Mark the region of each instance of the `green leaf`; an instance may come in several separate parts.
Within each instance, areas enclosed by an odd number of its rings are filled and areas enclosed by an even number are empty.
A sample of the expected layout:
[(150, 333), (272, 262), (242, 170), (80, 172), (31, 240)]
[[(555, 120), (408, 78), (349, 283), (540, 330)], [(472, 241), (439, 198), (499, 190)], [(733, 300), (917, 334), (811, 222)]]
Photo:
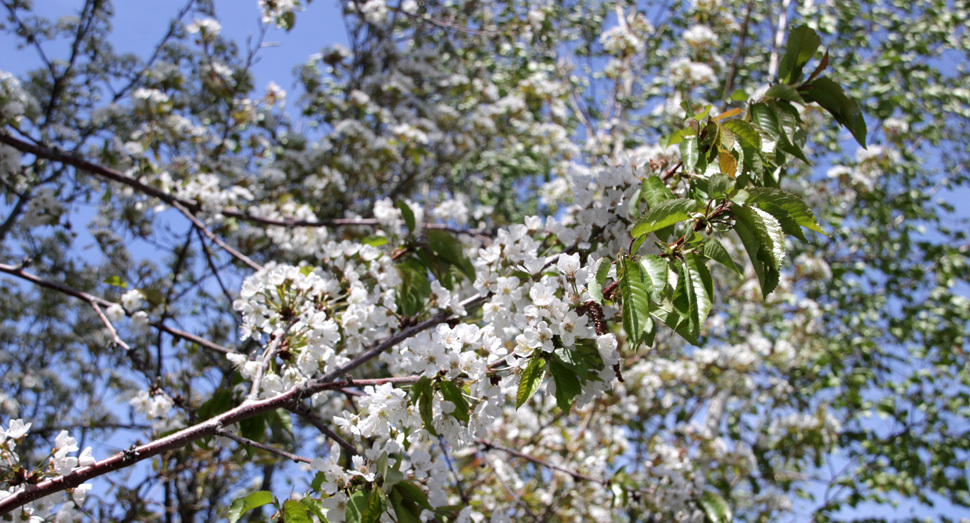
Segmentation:
[(702, 495), (698, 502), (702, 508), (709, 523), (730, 523), (733, 519), (732, 511), (724, 498), (717, 493), (706, 491)]
[(406, 202), (402, 201), (398, 201), (394, 204), (401, 212), (406, 225), (410, 233), (414, 232), (416, 226), (416, 222), (414, 214), (411, 208)]
[[(730, 176), (726, 173), (723, 172), (712, 175), (708, 182), (708, 195), (712, 198), (729, 194), (734, 188), (735, 182), (732, 178), (733, 174)], [(731, 156), (732, 160), (734, 160), (730, 153), (722, 152), (721, 155)]]
[(437, 229), (429, 229), (427, 233), (429, 247), (435, 254), (448, 263), (456, 267), (468, 278), (473, 281), (475, 277), (474, 268), (471, 263), (465, 256), (460, 242), (449, 232)]
[(773, 188), (751, 188), (746, 203), (760, 208), (774, 215), (773, 209), (779, 209), (788, 214), (800, 226), (819, 233), (826, 234), (819, 225), (814, 214), (809, 206), (797, 195)]
[(784, 235), (780, 224), (774, 216), (759, 208), (746, 204), (739, 206), (735, 206), (731, 209), (739, 219), (750, 225), (761, 247), (761, 251), (768, 255), (768, 261), (773, 269), (779, 269), (785, 257)]
[(658, 176), (649, 176), (643, 180), (641, 187), (641, 198), (650, 208), (663, 202), (674, 198), (673, 193), (663, 180)]
[(685, 220), (690, 217), (690, 213), (698, 210), (699, 205), (696, 201), (688, 199), (672, 199), (658, 204), (643, 214), (633, 227), (632, 232), (632, 237), (638, 237), (658, 230)]
[(713, 305), (713, 282), (709, 271), (701, 257), (691, 253), (686, 253), (681, 264), (682, 273), (674, 299), (674, 306), (681, 316), (687, 319), (687, 328), (695, 338), (698, 334)]
[(662, 299), (662, 295), (667, 285), (668, 267), (667, 261), (656, 255), (645, 255), (640, 258), (643, 282), (647, 287), (650, 299), (656, 304), (660, 303)]
[(632, 349), (636, 350), (643, 340), (643, 333), (647, 332), (653, 328), (652, 320), (650, 316), (649, 290), (643, 278), (640, 263), (628, 258), (622, 258), (620, 262), (619, 286), (622, 298), (622, 313), (623, 325)]
[(127, 288), (127, 282), (123, 281), (121, 277), (117, 275), (112, 275), (103, 280), (103, 283), (113, 286), (121, 288)]
[(312, 514), (323, 523), (329, 523), (329, 520), (325, 517), (324, 510), (319, 501), (309, 496), (305, 496), (300, 501), (307, 509)]
[(360, 518), (360, 523), (380, 523), (381, 517), (385, 510), (385, 503), (382, 495), (383, 491), (379, 488), (375, 488), (372, 493), (365, 508), (362, 512)]
[(595, 303), (602, 305), (604, 301), (603, 292), (604, 285), (610, 269), (613, 263), (607, 258), (602, 258), (597, 261), (597, 267), (595, 273), (590, 279), (587, 285), (588, 291), (590, 296)]
[(783, 136), (783, 130), (775, 112), (766, 104), (762, 103), (751, 105), (750, 112), (752, 121), (758, 125), (762, 130), (777, 141)]
[(274, 502), (274, 498), (271, 492), (267, 491), (256, 491), (242, 498), (238, 498), (232, 502), (229, 510), (228, 517), (230, 523), (236, 523), (242, 515), (251, 510)]
[(369, 499), (367, 490), (356, 490), (350, 494), (346, 504), (345, 517), (345, 521), (348, 523), (361, 523), (363, 514), (367, 509)]
[(688, 172), (694, 172), (697, 165), (700, 154), (699, 151), (699, 142), (697, 136), (684, 137), (684, 140), (679, 144), (681, 156), (684, 166), (684, 170)]
[(737, 136), (741, 143), (749, 146), (759, 151), (762, 149), (762, 140), (761, 136), (755, 128), (745, 121), (736, 119), (726, 121), (721, 124), (725, 129), (727, 129)]
[(573, 399), (582, 392), (581, 384), (575, 372), (561, 362), (556, 358), (552, 358), (549, 363), (549, 370), (555, 383), (556, 387), (555, 395), (558, 407), (564, 412), (569, 413)]
[(280, 27), (284, 28), (286, 32), (290, 32), (295, 26), (296, 16), (294, 11), (286, 11), (277, 17), (277, 22)]
[(516, 395), (516, 410), (524, 404), (537, 392), (541, 384), (545, 374), (545, 360), (540, 357), (533, 357), (529, 362), (521, 375)]
[(464, 397), (461, 389), (451, 381), (442, 381), (439, 385), (440, 390), (444, 399), (454, 404), (455, 408), (452, 414), (456, 419), (462, 422), (469, 422), (469, 406)]
[(709, 237), (705, 242), (700, 253), (705, 257), (721, 264), (727, 267), (739, 275), (743, 275), (742, 269), (731, 259), (730, 255), (723, 245), (715, 237)]
[(785, 101), (772, 101), (769, 105), (777, 118), (779, 123), (782, 134), (778, 143), (778, 148), (783, 151), (794, 156), (806, 164), (810, 163), (796, 142), (796, 136), (800, 131), (800, 125), (801, 121), (797, 111), (791, 104)]
[(282, 509), (283, 517), (281, 521), (284, 523), (312, 523), (311, 519), (308, 514), (308, 508), (296, 500), (290, 499), (284, 502)]
[(690, 128), (683, 128), (667, 136), (662, 137), (659, 142), (660, 148), (665, 148), (671, 145), (676, 145), (682, 142), (686, 136), (693, 135), (694, 130)]
[(388, 236), (373, 235), (367, 237), (360, 240), (362, 244), (378, 247), (388, 244)]
[(833, 116), (837, 122), (849, 130), (861, 147), (866, 148), (866, 139), (867, 131), (865, 121), (859, 104), (845, 94), (840, 85), (827, 77), (823, 76), (800, 88), (804, 100), (808, 102), (816, 102)]
[(407, 492), (395, 487), (390, 493), (389, 497), (396, 516), (399, 523), (420, 523), (421, 521), (419, 517), (421, 509), (417, 507), (413, 501), (407, 500), (402, 492)]
[(400, 314), (407, 316), (415, 316), (423, 310), (431, 294), (431, 288), (426, 267), (416, 257), (409, 257), (398, 263), (396, 267), (401, 280), (401, 285), (396, 298), (396, 303)]
[(772, 292), (777, 285), (780, 277), (778, 269), (773, 267), (770, 262), (771, 255), (765, 253), (753, 227), (749, 223), (741, 219), (737, 219), (735, 225), (734, 230), (738, 235), (747, 252), (752, 264), (762, 290), (762, 295), (764, 299)]
[(794, 87), (786, 84), (775, 84), (769, 88), (765, 94), (766, 97), (776, 98), (794, 103), (805, 105), (805, 102), (802, 97)]
[(821, 42), (819, 36), (808, 26), (802, 25), (792, 30), (789, 36), (785, 53), (779, 65), (779, 79), (784, 83), (791, 84), (796, 83), (801, 76), (803, 66), (813, 57)]
[(429, 501), (424, 491), (419, 487), (410, 482), (405, 481), (395, 485), (395, 489), (401, 489), (404, 499), (412, 501), (421, 507), (430, 511), (434, 510)]

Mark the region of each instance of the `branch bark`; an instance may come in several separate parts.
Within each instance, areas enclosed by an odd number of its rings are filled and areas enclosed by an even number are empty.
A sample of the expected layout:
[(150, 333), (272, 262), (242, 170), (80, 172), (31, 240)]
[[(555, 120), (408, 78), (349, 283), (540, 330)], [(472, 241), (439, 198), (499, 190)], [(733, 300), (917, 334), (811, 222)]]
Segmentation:
[[(34, 485), (30, 485), (0, 500), (0, 515), (6, 514), (30, 502), (80, 485), (88, 480), (132, 465), (163, 453), (183, 447), (199, 439), (217, 434), (226, 427), (278, 408), (293, 410), (303, 398), (319, 392), (353, 386), (414, 382), (418, 377), (404, 377), (366, 380), (337, 379), (364, 364), (405, 339), (453, 318), (451, 312), (443, 311), (424, 321), (393, 334), (341, 367), (316, 380), (310, 381), (272, 398), (245, 402), (234, 408), (210, 419), (149, 443), (133, 447), (89, 466), (76, 469), (69, 474), (45, 480)], [(488, 296), (477, 296), (461, 302), (464, 308), (474, 307), (484, 302)], [(10, 266), (0, 265), (0, 271)], [(72, 289), (73, 293), (85, 294)]]

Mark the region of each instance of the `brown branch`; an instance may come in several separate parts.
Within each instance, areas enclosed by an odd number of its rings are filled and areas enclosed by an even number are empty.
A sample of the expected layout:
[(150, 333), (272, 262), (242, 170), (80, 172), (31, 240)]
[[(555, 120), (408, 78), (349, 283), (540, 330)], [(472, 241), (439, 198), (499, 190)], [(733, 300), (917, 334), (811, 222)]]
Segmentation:
[[(110, 307), (116, 303), (92, 295), (61, 283), (46, 280), (25, 271), (21, 268), (0, 263), (0, 272), (9, 274), (31, 282), (39, 286), (51, 289), (82, 300), (92, 305), (103, 307)], [(170, 327), (159, 321), (149, 323), (153, 327), (178, 339), (183, 339), (197, 344), (206, 348), (227, 354), (235, 351), (198, 336), (176, 328)]]
[(181, 212), (185, 217), (191, 221), (193, 225), (212, 241), (218, 245), (233, 257), (241, 261), (252, 269), (257, 271), (262, 269), (262, 266), (224, 242), (210, 230), (206, 227), (204, 223), (200, 220), (188, 209), (178, 201), (173, 201), (172, 206)]
[[(125, 185), (174, 207), (181, 205), (184, 209), (179, 209), (184, 215), (186, 211), (194, 216), (201, 208), (198, 203), (179, 198), (156, 187), (149, 185), (121, 172), (89, 161), (74, 155), (66, 153), (55, 148), (37, 145), (12, 136), (6, 133), (0, 132), (0, 142), (15, 148), (23, 152), (53, 161), (66, 164), (118, 183)], [(255, 224), (286, 227), (305, 227), (309, 228), (359, 226), (374, 227), (380, 225), (379, 221), (373, 218), (316, 220), (266, 218), (252, 215), (242, 211), (227, 209), (214, 211), (224, 216)], [(490, 238), (489, 231), (477, 229), (459, 229), (440, 224), (423, 224), (424, 229), (440, 229), (456, 234), (463, 234), (486, 239)]]
[(89, 302), (94, 309), (104, 325), (105, 325), (112, 337), (115, 343), (123, 348), (127, 351), (131, 351), (131, 347), (121, 339), (117, 332), (110, 321), (96, 302)]
[[(76, 469), (67, 475), (48, 479), (26, 487), (0, 500), (0, 515), (4, 515), (30, 502), (67, 489), (74, 488), (91, 479), (184, 446), (201, 438), (216, 435), (219, 430), (266, 412), (280, 408), (291, 410), (305, 397), (325, 390), (331, 390), (349, 386), (385, 383), (402, 383), (409, 380), (416, 381), (416, 377), (389, 378), (374, 380), (347, 380), (333, 381), (336, 377), (343, 376), (409, 337), (451, 319), (453, 315), (443, 311), (427, 320), (402, 330), (384, 340), (341, 367), (316, 380), (311, 381), (272, 398), (255, 401), (248, 401), (215, 417), (154, 441), (128, 449), (89, 466)], [(471, 307), (483, 303), (488, 296), (477, 296), (462, 302), (463, 307)], [(69, 288), (71, 295), (85, 294)], [(6, 268), (15, 269), (0, 264), (0, 270)]]
[(296, 462), (311, 463), (312, 460), (274, 447), (245, 438), (223, 429), (217, 429), (214, 434), (218, 436), (225, 437), (243, 445), (257, 448), (286, 458)]
[(753, 6), (753, 1), (749, 1), (746, 8), (746, 13), (743, 21), (735, 54), (731, 63), (731, 68), (722, 93), (722, 100), (726, 100), (731, 94), (742, 56), (748, 32)]
[(348, 455), (353, 456), (360, 454), (355, 446), (335, 432), (329, 427), (307, 407), (302, 404), (290, 410), (302, 417), (326, 436), (341, 446)]
[(525, 459), (539, 465), (568, 475), (579, 480), (596, 483), (606, 486), (610, 486), (610, 481), (596, 478), (567, 469), (553, 464), (549, 462), (514, 449), (500, 445), (481, 439), (476, 439), (476, 443), (482, 446), (486, 451), (492, 449), (499, 450), (514, 456)]

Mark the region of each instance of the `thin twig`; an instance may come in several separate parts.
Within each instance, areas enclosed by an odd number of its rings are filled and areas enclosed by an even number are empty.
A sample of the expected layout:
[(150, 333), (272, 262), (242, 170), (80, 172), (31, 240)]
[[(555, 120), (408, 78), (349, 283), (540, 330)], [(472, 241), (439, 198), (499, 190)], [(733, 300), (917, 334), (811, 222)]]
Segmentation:
[(217, 429), (214, 433), (215, 435), (227, 438), (243, 445), (254, 447), (286, 458), (296, 462), (311, 463), (312, 460), (274, 447), (245, 438), (223, 429)]
[[(334, 378), (342, 376), (384, 352), (403, 340), (455, 317), (450, 312), (442, 312), (425, 321), (400, 331), (384, 340), (341, 367), (317, 380), (310, 381), (271, 398), (244, 403), (212, 418), (148, 443), (131, 448), (88, 466), (78, 468), (68, 474), (44, 480), (36, 484), (28, 485), (0, 500), (0, 517), (30, 502), (67, 489), (74, 488), (89, 480), (178, 448), (205, 437), (215, 435), (217, 431), (263, 413), (280, 408), (291, 409), (304, 398), (324, 390), (338, 389), (356, 384), (369, 384), (376, 381), (391, 382), (403, 382), (392, 378), (381, 380), (344, 380), (334, 383)], [(488, 295), (473, 297), (461, 303), (464, 308), (479, 305), (487, 299)], [(19, 269), (0, 264), (0, 269), (12, 269), (4, 272), (19, 273)], [(81, 291), (70, 289), (72, 295)], [(416, 377), (405, 377), (411, 379), (416, 381)]]
[(202, 231), (209, 239), (221, 247), (225, 251), (251, 268), (258, 271), (262, 269), (262, 266), (254, 261), (250, 258), (227, 244), (205, 226), (205, 224), (200, 220), (187, 208), (177, 201), (173, 201), (172, 206), (181, 212), (186, 218), (190, 220), (197, 229)]
[(115, 343), (123, 348), (127, 351), (131, 351), (131, 347), (121, 339), (110, 321), (103, 312), (97, 303), (93, 301), (89, 301), (89, 303), (94, 309), (110, 333)]
[(544, 467), (566, 474), (580, 480), (590, 482), (597, 483), (606, 486), (610, 485), (609, 480), (601, 479), (596, 478), (570, 470), (553, 464), (549, 462), (514, 449), (500, 445), (481, 439), (476, 439), (476, 443), (480, 445), (486, 450), (494, 449), (502, 451), (514, 456), (522, 458)]
[(482, 454), (483, 460), (493, 471), (495, 476), (512, 499), (525, 510), (534, 521), (538, 521), (538, 517), (521, 498), (515, 490), (510, 487), (505, 479), (501, 475), (496, 467), (491, 462), (486, 454)]
[[(116, 303), (92, 295), (61, 283), (46, 280), (25, 271), (21, 268), (0, 263), (0, 271), (31, 282), (39, 286), (51, 289), (71, 296), (92, 304), (96, 304), (102, 307), (110, 307)], [(183, 339), (199, 345), (206, 348), (227, 354), (236, 352), (228, 348), (198, 336), (164, 324), (156, 321), (149, 324), (155, 328), (167, 333), (178, 339)]]
[[(64, 152), (56, 148), (37, 145), (0, 131), (0, 143), (8, 145), (20, 151), (53, 161), (69, 165), (95, 175), (130, 187), (146, 195), (156, 198), (173, 207), (178, 204), (193, 215), (202, 209), (198, 203), (183, 199), (140, 181), (119, 171), (94, 163), (75, 155)], [(373, 218), (361, 218), (324, 220), (280, 219), (255, 216), (242, 211), (227, 209), (220, 209), (212, 211), (227, 217), (258, 224), (286, 227), (304, 227), (311, 228), (360, 226), (371, 227), (379, 226), (380, 222)], [(453, 233), (472, 236), (487, 239), (491, 238), (491, 231), (478, 229), (460, 229), (441, 224), (423, 224), (424, 229), (438, 229)]]
[(307, 407), (302, 404), (290, 410), (302, 417), (326, 436), (337, 443), (348, 455), (353, 456), (360, 454), (354, 445), (342, 437), (325, 424), (322, 420)]

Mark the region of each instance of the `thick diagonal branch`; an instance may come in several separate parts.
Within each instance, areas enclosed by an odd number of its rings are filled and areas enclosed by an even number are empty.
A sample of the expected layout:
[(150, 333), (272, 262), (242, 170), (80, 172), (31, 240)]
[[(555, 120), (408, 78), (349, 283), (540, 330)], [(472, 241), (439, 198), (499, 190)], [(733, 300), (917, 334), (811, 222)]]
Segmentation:
[[(235, 408), (200, 423), (146, 444), (136, 446), (86, 467), (79, 468), (66, 475), (45, 480), (34, 485), (30, 485), (0, 500), (0, 515), (4, 515), (30, 502), (70, 488), (74, 488), (89, 480), (169, 451), (183, 447), (199, 439), (217, 434), (226, 427), (275, 409), (282, 408), (291, 410), (304, 398), (321, 391), (339, 389), (350, 386), (371, 385), (400, 382), (415, 382), (417, 377), (409, 377), (366, 380), (339, 379), (404, 340), (453, 318), (453, 314), (443, 311), (426, 320), (393, 334), (341, 367), (316, 380), (310, 381), (272, 398), (245, 402)], [(463, 308), (472, 308), (484, 302), (488, 296), (477, 296), (461, 302)], [(81, 291), (71, 290), (68, 294), (76, 295)], [(17, 270), (11, 267), (0, 265), (0, 269), (5, 268)]]

